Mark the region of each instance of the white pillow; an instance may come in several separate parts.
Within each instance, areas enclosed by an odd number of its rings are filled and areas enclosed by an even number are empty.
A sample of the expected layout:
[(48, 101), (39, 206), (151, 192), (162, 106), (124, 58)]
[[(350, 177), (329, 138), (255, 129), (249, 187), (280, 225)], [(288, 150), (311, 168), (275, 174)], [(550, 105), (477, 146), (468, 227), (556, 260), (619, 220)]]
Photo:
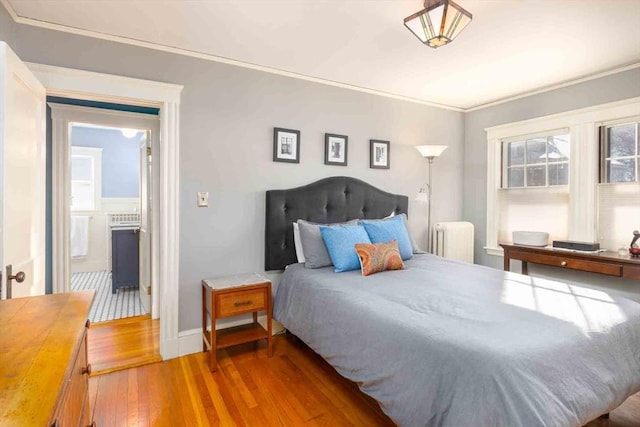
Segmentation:
[(299, 227), (297, 222), (293, 222), (294, 242), (296, 253), (298, 263), (305, 263), (305, 258), (303, 250), (303, 248), (300, 236)]

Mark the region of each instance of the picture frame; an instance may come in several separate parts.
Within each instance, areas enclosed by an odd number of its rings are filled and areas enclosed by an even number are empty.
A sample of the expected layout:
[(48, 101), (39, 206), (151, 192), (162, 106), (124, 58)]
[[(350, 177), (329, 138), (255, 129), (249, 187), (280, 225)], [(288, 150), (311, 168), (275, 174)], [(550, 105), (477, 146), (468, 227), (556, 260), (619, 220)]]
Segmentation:
[(277, 162), (300, 163), (300, 131), (298, 130), (289, 129), (274, 127), (273, 148), (273, 161)]
[(325, 158), (324, 165), (330, 165), (347, 166), (348, 156), (348, 136), (335, 134), (325, 133)]
[(390, 169), (390, 142), (381, 140), (370, 140), (370, 168), (377, 169)]

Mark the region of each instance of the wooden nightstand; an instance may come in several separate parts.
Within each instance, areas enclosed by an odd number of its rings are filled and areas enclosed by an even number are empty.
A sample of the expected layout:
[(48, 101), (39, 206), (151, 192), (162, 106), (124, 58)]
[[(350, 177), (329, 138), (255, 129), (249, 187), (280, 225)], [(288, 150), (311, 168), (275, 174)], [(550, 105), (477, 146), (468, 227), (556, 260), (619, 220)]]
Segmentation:
[[(239, 344), (266, 339), (268, 348), (268, 356), (272, 357), (272, 304), (271, 281), (258, 274), (244, 274), (202, 280), (202, 296), (203, 306), (202, 313), (203, 329), (202, 333), (203, 343), (203, 351), (210, 351), (210, 371), (216, 371), (217, 367), (216, 350)], [(216, 331), (216, 320), (249, 313), (253, 313), (253, 323), (224, 329)], [(267, 318), (267, 329), (263, 328), (257, 321), (257, 316), (259, 311), (265, 311)]]

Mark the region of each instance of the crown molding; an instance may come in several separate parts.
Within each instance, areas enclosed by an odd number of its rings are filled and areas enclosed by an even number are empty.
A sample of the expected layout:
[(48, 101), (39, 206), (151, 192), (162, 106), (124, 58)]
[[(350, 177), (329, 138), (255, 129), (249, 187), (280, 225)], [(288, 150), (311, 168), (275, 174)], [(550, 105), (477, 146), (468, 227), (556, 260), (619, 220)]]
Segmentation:
[(11, 6), (8, 0), (0, 0), (9, 13), (13, 20), (17, 23), (99, 39), (136, 46), (166, 52), (245, 68), (317, 83), (408, 102), (419, 104), (431, 107), (461, 112), (465, 109), (457, 107), (405, 96), (345, 83), (261, 65), (192, 50), (159, 44), (137, 39), (125, 37), (64, 25), (19, 16)]
[(379, 96), (422, 105), (459, 112), (467, 113), (494, 106), (584, 82), (640, 67), (640, 62), (631, 64), (592, 74), (575, 79), (568, 80), (564, 82), (525, 92), (467, 108), (433, 102), (417, 98), (410, 97), (350, 84), (270, 67), (197, 51), (154, 43), (142, 40), (120, 36), (64, 25), (19, 16), (12, 7), (9, 0), (0, 0), (1, 4), (5, 7), (12, 19), (17, 23), (99, 39), (141, 47), (174, 54), (191, 57), (264, 72), (297, 79)]

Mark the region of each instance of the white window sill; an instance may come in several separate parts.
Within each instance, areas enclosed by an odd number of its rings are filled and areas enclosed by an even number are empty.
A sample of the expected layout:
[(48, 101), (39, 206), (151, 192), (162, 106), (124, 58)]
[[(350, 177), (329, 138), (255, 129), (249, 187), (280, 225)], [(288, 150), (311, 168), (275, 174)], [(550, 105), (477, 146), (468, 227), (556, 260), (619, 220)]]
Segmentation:
[(487, 254), (489, 255), (500, 256), (502, 257), (504, 254), (504, 250), (500, 247), (493, 247), (485, 246), (484, 248)]

